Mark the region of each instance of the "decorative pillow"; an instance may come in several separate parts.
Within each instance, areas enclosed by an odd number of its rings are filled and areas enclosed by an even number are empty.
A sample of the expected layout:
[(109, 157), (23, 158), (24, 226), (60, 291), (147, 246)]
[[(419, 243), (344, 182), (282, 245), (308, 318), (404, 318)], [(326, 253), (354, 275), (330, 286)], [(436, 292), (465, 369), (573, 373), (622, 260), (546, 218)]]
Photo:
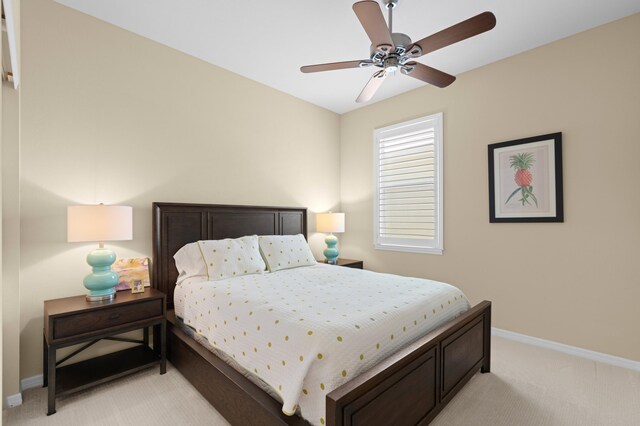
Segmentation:
[(198, 276), (207, 277), (207, 268), (201, 251), (197, 242), (184, 245), (174, 256), (175, 264), (179, 274), (177, 281), (178, 285), (182, 283), (185, 279)]
[(258, 237), (255, 235), (233, 239), (198, 241), (199, 248), (207, 269), (207, 275), (210, 280), (220, 280), (233, 277), (251, 274), (258, 274), (263, 273), (266, 267), (259, 250)]
[(316, 261), (303, 235), (298, 233), (298, 235), (278, 236), (262, 236), (258, 237), (260, 250), (266, 262), (270, 272), (274, 272), (280, 270), (316, 264)]

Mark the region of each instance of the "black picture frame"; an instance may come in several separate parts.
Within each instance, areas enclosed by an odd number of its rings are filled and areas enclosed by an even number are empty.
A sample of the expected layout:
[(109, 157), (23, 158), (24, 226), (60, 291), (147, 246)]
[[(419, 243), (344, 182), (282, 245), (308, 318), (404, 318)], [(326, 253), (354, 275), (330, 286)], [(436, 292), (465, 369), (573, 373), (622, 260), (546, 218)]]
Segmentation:
[[(489, 197), (489, 209), (490, 223), (557, 222), (564, 222), (563, 193), (562, 144), (562, 132), (553, 133), (498, 143), (488, 145)], [(496, 161), (497, 157), (506, 155), (510, 152), (521, 151), (530, 147), (537, 147), (546, 145), (548, 157), (535, 157), (533, 153), (529, 153), (532, 164), (539, 158), (548, 162), (547, 167), (546, 185), (543, 189), (547, 203), (549, 207), (548, 211), (534, 212), (527, 212), (526, 209), (533, 210), (533, 200), (537, 209), (538, 204), (533, 183), (534, 174), (529, 172), (518, 177), (519, 170), (512, 160), (517, 154), (508, 157), (514, 169), (509, 176), (514, 180), (514, 190), (504, 203), (501, 201), (505, 198), (502, 190), (497, 194), (496, 184), (500, 184), (499, 188), (503, 187), (502, 182), (510, 169), (505, 167), (504, 161)], [(510, 209), (516, 209), (512, 197), (517, 194), (515, 202), (521, 202), (523, 206), (522, 212), (510, 211), (503, 211), (501, 207), (511, 201)], [(522, 185), (523, 181), (530, 184)], [(495, 204), (498, 200), (500, 205)]]

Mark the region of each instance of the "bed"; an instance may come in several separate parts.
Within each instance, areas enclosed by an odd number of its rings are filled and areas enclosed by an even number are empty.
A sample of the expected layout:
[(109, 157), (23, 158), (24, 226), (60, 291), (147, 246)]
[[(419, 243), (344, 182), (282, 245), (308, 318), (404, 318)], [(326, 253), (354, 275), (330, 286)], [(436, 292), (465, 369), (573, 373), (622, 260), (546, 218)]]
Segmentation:
[[(174, 311), (174, 291), (178, 275), (173, 256), (183, 245), (200, 240), (212, 240), (241, 237), (245, 235), (306, 235), (307, 223), (305, 208), (265, 207), (164, 203), (153, 203), (153, 286), (166, 293), (169, 312), (168, 341), (168, 359), (230, 423), (239, 425), (310, 424), (300, 417), (284, 415), (281, 404), (251, 380), (202, 345), (180, 325)], [(425, 424), (431, 421), (477, 371), (490, 372), (490, 337), (491, 303), (484, 301), (411, 342), (364, 372), (346, 381), (326, 395), (326, 411), (322, 421), (328, 425)]]

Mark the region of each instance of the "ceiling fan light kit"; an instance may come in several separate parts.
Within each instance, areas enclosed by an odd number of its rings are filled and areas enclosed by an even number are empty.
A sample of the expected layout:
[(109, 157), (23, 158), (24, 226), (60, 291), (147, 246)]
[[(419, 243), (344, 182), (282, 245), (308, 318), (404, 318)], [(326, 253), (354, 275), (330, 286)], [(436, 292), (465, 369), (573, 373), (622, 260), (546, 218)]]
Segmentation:
[(404, 74), (441, 88), (448, 86), (455, 81), (455, 77), (413, 60), (426, 54), (490, 30), (496, 26), (496, 19), (492, 12), (485, 12), (443, 30), (413, 43), (410, 37), (406, 34), (393, 32), (393, 10), (398, 6), (398, 0), (384, 0), (388, 13), (388, 19), (386, 23), (378, 2), (373, 0), (365, 0), (354, 3), (353, 9), (368, 36), (371, 41), (370, 54), (369, 59), (304, 66), (299, 69), (304, 73), (308, 73), (353, 68), (361, 68), (373, 66), (380, 68), (370, 79), (356, 100), (360, 103), (369, 101), (375, 94), (388, 74), (392, 74), (399, 71)]

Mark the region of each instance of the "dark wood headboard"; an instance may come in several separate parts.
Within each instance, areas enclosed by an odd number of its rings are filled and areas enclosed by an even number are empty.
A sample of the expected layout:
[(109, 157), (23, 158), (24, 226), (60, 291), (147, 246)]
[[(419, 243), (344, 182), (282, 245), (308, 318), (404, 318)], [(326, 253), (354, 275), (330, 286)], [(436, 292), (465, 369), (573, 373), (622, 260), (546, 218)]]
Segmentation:
[(176, 252), (186, 244), (200, 240), (211, 240), (241, 237), (247, 235), (290, 235), (303, 234), (307, 239), (307, 208), (270, 207), (171, 203), (154, 202), (152, 207), (153, 221), (153, 261), (152, 286), (164, 292), (167, 296), (167, 309), (173, 309), (173, 292), (178, 274), (173, 257)]

